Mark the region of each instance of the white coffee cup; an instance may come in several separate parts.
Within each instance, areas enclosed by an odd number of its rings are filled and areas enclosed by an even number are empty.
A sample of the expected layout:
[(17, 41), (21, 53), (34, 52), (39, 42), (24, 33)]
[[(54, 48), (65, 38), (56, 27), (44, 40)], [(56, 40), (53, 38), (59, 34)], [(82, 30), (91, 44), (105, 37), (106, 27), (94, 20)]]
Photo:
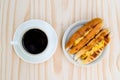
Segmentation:
[[(13, 46), (16, 54), (23, 60), (30, 63), (41, 63), (49, 59), (54, 54), (57, 47), (57, 45), (58, 41), (56, 32), (54, 30), (51, 25), (44, 21), (35, 19), (33, 19), (28, 21), (27, 21), (18, 26), (18, 27), (14, 35), (13, 41), (11, 41), (11, 43)], [(27, 51), (25, 49), (22, 44), (22, 41), (23, 35), (28, 31), (32, 29), (38, 29), (44, 32), (46, 35), (48, 39), (48, 43), (46, 48), (40, 53), (33, 55), (35, 54), (31, 54)]]

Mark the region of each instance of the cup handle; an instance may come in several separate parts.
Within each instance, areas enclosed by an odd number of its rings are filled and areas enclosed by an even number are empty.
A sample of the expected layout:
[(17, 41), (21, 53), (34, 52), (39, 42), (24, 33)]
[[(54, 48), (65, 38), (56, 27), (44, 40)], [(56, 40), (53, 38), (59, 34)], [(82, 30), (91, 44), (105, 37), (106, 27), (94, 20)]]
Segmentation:
[(16, 45), (18, 43), (14, 41), (11, 41), (10, 44), (12, 45)]

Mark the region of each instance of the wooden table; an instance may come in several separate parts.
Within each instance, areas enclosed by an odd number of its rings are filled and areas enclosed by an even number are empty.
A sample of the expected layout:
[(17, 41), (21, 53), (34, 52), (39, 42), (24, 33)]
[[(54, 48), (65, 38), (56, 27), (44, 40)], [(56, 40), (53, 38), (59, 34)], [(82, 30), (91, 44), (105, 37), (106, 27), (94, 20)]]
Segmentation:
[[(0, 0), (0, 80), (120, 80), (120, 0)], [(86, 20), (91, 19), (96, 17), (99, 17), (104, 19), (105, 25), (106, 26), (110, 28), (112, 32), (112, 37), (111, 42), (109, 48), (109, 50), (103, 60), (102, 59), (99, 63), (89, 67), (78, 67), (69, 62), (65, 56), (64, 55), (61, 47), (61, 43), (63, 35), (66, 29), (73, 23), (80, 20)], [(37, 19), (44, 20), (51, 24), (57, 33), (59, 42), (55, 53), (52, 58), (45, 62), (40, 64), (31, 64), (27, 63), (22, 60), (17, 56), (16, 55), (10, 42), (13, 38), (14, 33), (16, 29), (19, 25), (25, 21), (29, 20), (30, 19)]]

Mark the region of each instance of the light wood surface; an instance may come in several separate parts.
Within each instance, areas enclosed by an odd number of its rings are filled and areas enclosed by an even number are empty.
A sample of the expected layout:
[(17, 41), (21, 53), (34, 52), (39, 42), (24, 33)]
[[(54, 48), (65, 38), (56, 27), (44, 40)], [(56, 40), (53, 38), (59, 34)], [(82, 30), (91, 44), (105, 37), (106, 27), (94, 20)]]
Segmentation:
[[(0, 80), (120, 80), (120, 0), (0, 0)], [(69, 62), (65, 56), (64, 55), (61, 47), (61, 43), (63, 35), (66, 29), (73, 23), (79, 20), (88, 20), (96, 17), (99, 17), (104, 19), (105, 23), (105, 26), (110, 28), (112, 32), (112, 37), (110, 45), (106, 55), (103, 60), (102, 59), (99, 63), (89, 67), (78, 67)], [(57, 33), (59, 42), (55, 53), (52, 58), (45, 62), (40, 64), (35, 64), (37, 65), (27, 63), (22, 60), (17, 56), (16, 55), (10, 42), (13, 38), (14, 33), (16, 29), (19, 25), (25, 21), (29, 20), (30, 19), (39, 19), (44, 20), (51, 24)]]

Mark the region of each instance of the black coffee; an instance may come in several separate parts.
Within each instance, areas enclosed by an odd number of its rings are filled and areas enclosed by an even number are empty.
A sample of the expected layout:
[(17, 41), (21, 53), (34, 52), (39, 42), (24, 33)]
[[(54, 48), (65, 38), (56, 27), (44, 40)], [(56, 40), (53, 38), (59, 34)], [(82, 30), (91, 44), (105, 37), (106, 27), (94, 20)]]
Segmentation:
[(46, 34), (42, 31), (38, 29), (30, 29), (30, 30), (26, 32), (23, 36), (22, 40), (22, 44), (25, 50), (32, 54), (36, 54), (40, 53), (45, 50), (46, 46), (47, 48), (48, 40)]

